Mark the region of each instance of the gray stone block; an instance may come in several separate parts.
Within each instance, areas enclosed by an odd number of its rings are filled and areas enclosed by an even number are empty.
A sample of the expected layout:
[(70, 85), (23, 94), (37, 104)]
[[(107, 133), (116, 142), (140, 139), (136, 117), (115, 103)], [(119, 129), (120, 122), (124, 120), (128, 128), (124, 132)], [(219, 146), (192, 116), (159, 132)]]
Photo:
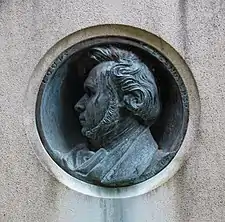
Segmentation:
[[(225, 45), (224, 34), (224, 3), (220, 1), (180, 1), (176, 0), (168, 1), (135, 1), (131, 0), (117, 1), (103, 0), (85, 1), (43, 1), (26, 1), (8, 0), (0, 3), (0, 115), (0, 149), (1, 155), (0, 166), (1, 170), (0, 191), (0, 221), (16, 222), (21, 221), (52, 221), (62, 222), (76, 221), (143, 222), (147, 221), (164, 222), (172, 222), (185, 221), (190, 222), (225, 221), (224, 204), (225, 195), (224, 190), (225, 182), (224, 171), (225, 115), (223, 111), (224, 107), (225, 86), (224, 69), (224, 49)], [(39, 79), (31, 77), (36, 66), (50, 48), (66, 36), (79, 30), (99, 24), (123, 24), (141, 28), (157, 35), (166, 41), (180, 53), (190, 68), (195, 79), (201, 105), (201, 116), (198, 136), (186, 141), (191, 147), (190, 156), (178, 173), (167, 182), (155, 189), (152, 183), (148, 189), (145, 187), (131, 190), (122, 198), (114, 199), (111, 193), (108, 197), (102, 198), (110, 190), (106, 190), (97, 197), (90, 196), (92, 190), (88, 192), (89, 187), (77, 187), (78, 190), (84, 188), (89, 195), (82, 194), (62, 184), (46, 171), (37, 158), (33, 149), (28, 140), (26, 129), (30, 119), (24, 120), (24, 107), (28, 84), (31, 78), (38, 84)], [(54, 59), (49, 57), (50, 60), (41, 62), (45, 65)], [(198, 104), (198, 97), (192, 99)]]

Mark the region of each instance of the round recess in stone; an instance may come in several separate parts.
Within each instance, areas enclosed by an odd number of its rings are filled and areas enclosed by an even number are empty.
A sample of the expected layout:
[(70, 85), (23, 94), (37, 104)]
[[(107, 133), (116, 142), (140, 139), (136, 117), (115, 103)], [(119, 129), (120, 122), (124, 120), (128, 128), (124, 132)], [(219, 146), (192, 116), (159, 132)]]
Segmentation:
[[(194, 138), (197, 128), (200, 110), (196, 85), (192, 75), (184, 61), (171, 46), (151, 33), (132, 27), (116, 25), (110, 28), (106, 25), (93, 27), (76, 32), (57, 43), (53, 48), (49, 50), (37, 66), (28, 87), (26, 105), (25, 109), (29, 111), (29, 115), (24, 114), (28, 135), (42, 163), (63, 183), (73, 189), (89, 195), (107, 197), (125, 197), (139, 195), (153, 189), (169, 179), (179, 168), (186, 157), (189, 149), (189, 144)], [(94, 87), (94, 95), (89, 95), (89, 85)], [(80, 112), (81, 102), (84, 97), (86, 99)], [(150, 104), (149, 106), (145, 105), (139, 110), (140, 104)], [(126, 80), (120, 81), (122, 75)], [(100, 118), (100, 125), (96, 119)], [(134, 36), (134, 30), (138, 31)], [(116, 114), (118, 115), (110, 115), (106, 113)], [(102, 122), (101, 114), (104, 118)], [(130, 74), (137, 77), (133, 78)]]

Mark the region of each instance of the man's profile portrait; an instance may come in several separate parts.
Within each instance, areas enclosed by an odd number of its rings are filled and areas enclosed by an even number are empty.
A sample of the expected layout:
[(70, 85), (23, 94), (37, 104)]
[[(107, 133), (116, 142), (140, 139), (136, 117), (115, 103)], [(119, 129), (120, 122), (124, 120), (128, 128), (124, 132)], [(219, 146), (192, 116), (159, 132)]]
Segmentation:
[(80, 100), (75, 104), (74, 109), (78, 113), (81, 126), (81, 133), (89, 140), (89, 145), (85, 144), (81, 144), (74, 147), (69, 153), (62, 153), (51, 149), (50, 153), (59, 165), (73, 176), (88, 182), (105, 186), (126, 186), (141, 182), (153, 176), (161, 170), (169, 162), (171, 153), (165, 153), (159, 150), (158, 146), (152, 135), (149, 127), (153, 124), (159, 115), (160, 111), (160, 101), (157, 86), (153, 75), (151, 71), (133, 52), (110, 46), (94, 48), (90, 51), (90, 56), (95, 60), (96, 64), (89, 73), (87, 78), (84, 83), (84, 94)]

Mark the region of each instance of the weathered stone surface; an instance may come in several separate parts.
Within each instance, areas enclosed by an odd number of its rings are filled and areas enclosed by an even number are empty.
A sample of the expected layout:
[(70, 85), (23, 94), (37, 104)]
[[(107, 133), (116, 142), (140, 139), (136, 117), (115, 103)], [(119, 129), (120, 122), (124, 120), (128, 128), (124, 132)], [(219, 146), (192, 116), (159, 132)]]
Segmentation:
[[(160, 222), (173, 221), (204, 222), (211, 221), (220, 222), (224, 220), (225, 181), (224, 174), (225, 169), (224, 160), (225, 127), (224, 100), (225, 93), (224, 88), (225, 81), (224, 76), (224, 51), (225, 43), (224, 36), (225, 6), (223, 2), (214, 0), (204, 1), (155, 1), (117, 1), (104, 0), (84, 1), (34, 1), (22, 1), (10, 0), (0, 2), (0, 59), (1, 63), (0, 74), (0, 117), (1, 121), (0, 130), (1, 169), (0, 192), (0, 221), (7, 221), (93, 221), (138, 222), (151, 221)], [(191, 69), (198, 87), (201, 103), (201, 122), (199, 136), (193, 143), (193, 148), (190, 158), (182, 169), (168, 182), (150, 193), (140, 196), (121, 200), (96, 198), (83, 195), (69, 189), (54, 179), (40, 164), (28, 142), (22, 119), (25, 91), (34, 68), (49, 48), (53, 46), (56, 42), (69, 34), (86, 27), (106, 23), (117, 23), (135, 26), (153, 32), (167, 41), (182, 55)]]

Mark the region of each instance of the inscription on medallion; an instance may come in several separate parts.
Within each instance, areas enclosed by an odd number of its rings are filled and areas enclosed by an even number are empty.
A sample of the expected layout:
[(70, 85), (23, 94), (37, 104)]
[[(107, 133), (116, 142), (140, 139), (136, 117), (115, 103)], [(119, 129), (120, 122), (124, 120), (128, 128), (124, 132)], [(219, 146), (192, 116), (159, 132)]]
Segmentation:
[[(175, 156), (183, 137), (188, 118), (188, 99), (185, 87), (175, 68), (166, 59), (153, 49), (149, 48), (148, 52), (152, 59), (150, 64), (146, 64), (146, 59), (141, 58), (140, 53), (135, 53), (135, 48), (124, 47), (125, 44), (118, 45), (112, 42), (90, 46), (81, 53), (75, 53), (72, 48), (60, 55), (49, 69), (40, 88), (36, 116), (37, 124), (42, 141), (50, 155), (58, 165), (71, 175), (86, 182), (98, 185), (111, 187), (126, 186), (138, 183), (150, 178), (162, 170), (171, 160)], [(81, 134), (75, 142), (68, 139), (70, 133)], [(73, 84), (67, 78), (67, 74), (80, 83)], [(60, 143), (53, 142), (58, 140), (54, 134), (54, 130), (61, 136)], [(176, 118), (184, 120), (179, 127)], [(44, 124), (50, 117), (54, 123)], [(170, 78), (169, 85), (166, 86), (165, 78)], [(60, 107), (67, 106), (68, 113)], [(163, 69), (167, 73), (163, 79)], [(76, 129), (72, 133), (73, 123)], [(75, 115), (78, 121), (72, 120)], [(174, 108), (167, 103), (173, 103)], [(168, 88), (163, 90), (162, 85)], [(80, 94), (79, 98), (74, 94)], [(52, 105), (49, 105), (52, 97)], [(67, 148), (59, 148), (63, 145)], [(79, 57), (82, 57), (79, 64)]]

